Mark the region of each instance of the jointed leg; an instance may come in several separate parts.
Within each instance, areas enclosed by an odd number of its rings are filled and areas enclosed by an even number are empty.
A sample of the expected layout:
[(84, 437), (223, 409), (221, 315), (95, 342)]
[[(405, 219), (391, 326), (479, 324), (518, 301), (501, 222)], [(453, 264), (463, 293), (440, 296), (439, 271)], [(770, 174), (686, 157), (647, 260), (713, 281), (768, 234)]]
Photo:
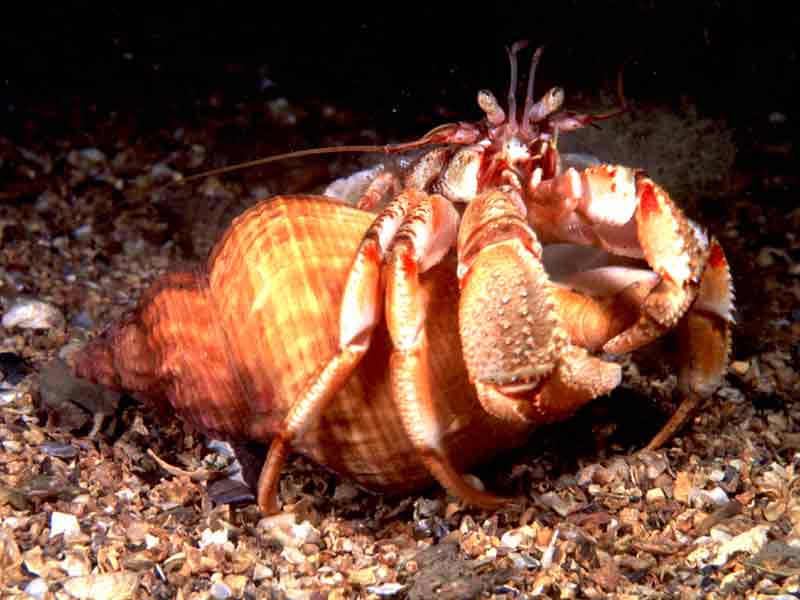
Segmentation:
[(277, 489), (281, 469), (290, 450), (293, 440), (314, 424), (329, 402), (344, 384), (369, 348), (372, 331), (379, 322), (381, 315), (381, 268), (387, 249), (400, 226), (418, 200), (416, 194), (402, 194), (387, 204), (365, 235), (353, 262), (343, 296), (340, 312), (339, 350), (310, 381), (306, 388), (292, 406), (282, 424), (281, 433), (273, 439), (258, 482), (257, 499), (262, 512), (269, 514), (277, 511)]
[[(666, 443), (689, 419), (699, 405), (717, 389), (727, 366), (730, 352), (733, 294), (731, 279), (726, 259), (718, 242), (712, 238), (707, 251), (706, 267), (700, 280), (696, 299), (678, 324), (680, 368), (678, 377), (679, 389), (683, 397), (680, 406), (645, 449), (654, 450)], [(564, 288), (556, 290), (558, 311), (573, 343), (593, 351), (610, 345), (609, 340), (618, 339), (619, 334), (643, 322), (652, 324), (657, 334), (661, 332), (654, 320), (641, 315), (643, 306), (660, 280), (657, 274), (622, 268), (597, 268), (563, 278), (590, 296)], [(636, 343), (626, 350), (638, 348), (642, 344)]]
[(390, 172), (383, 172), (373, 179), (362, 194), (356, 204), (356, 208), (368, 211), (374, 211), (380, 207), (381, 201), (386, 195), (390, 191), (394, 190), (398, 182), (394, 174)]
[(732, 314), (733, 298), (733, 289), (728, 263), (718, 242), (712, 238), (710, 244), (708, 262), (701, 281), (697, 299), (679, 325), (680, 355), (679, 389), (684, 397), (678, 409), (647, 446), (646, 450), (655, 450), (671, 439), (692, 416), (699, 405), (717, 389), (727, 368), (731, 346), (731, 327), (734, 321)]
[[(644, 259), (657, 278), (655, 282), (644, 282), (638, 301), (638, 317), (603, 343), (602, 350), (614, 354), (628, 353), (657, 339), (672, 328), (679, 327), (682, 346), (682, 365), (679, 381), (686, 398), (677, 413), (650, 444), (651, 448), (661, 444), (687, 419), (694, 406), (715, 389), (726, 367), (729, 352), (732, 294), (730, 276), (724, 255), (717, 241), (708, 242), (705, 233), (676, 207), (666, 192), (651, 180), (635, 170), (620, 166), (598, 165), (578, 171), (572, 169), (530, 188), (526, 197), (529, 221), (548, 240), (595, 246), (618, 256)], [(584, 338), (593, 344), (612, 329), (599, 328), (594, 339)], [(598, 323), (608, 321), (601, 309)]]
[(394, 347), (390, 364), (392, 391), (407, 434), (431, 473), (446, 490), (471, 504), (495, 508), (506, 500), (472, 487), (453, 466), (442, 445), (442, 435), (431, 391), (427, 337), (425, 328), (426, 308), (420, 286), (419, 274), (437, 262), (455, 240), (457, 216), (449, 202), (438, 196), (433, 196), (426, 202), (420, 203), (399, 232), (386, 268), (387, 282), (386, 308), (387, 322)]

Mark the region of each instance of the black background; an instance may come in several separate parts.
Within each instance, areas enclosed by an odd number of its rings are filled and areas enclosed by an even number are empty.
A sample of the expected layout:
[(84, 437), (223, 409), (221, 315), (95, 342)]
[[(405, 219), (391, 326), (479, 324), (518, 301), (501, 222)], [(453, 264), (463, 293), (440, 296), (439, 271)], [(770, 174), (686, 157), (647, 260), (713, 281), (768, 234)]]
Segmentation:
[[(735, 122), (748, 123), (778, 111), (796, 121), (798, 77), (797, 38), (800, 22), (791, 10), (776, 2), (652, 2), (621, 1), (501, 3), (498, 8), (457, 5), (435, 8), (398, 4), (373, 4), (357, 9), (327, 4), (323, 9), (302, 3), (288, 11), (263, 3), (257, 6), (214, 3), (202, 5), (163, 2), (164, 6), (130, 3), (115, 7), (110, 3), (63, 3), (6, 11), (0, 30), (0, 115), (12, 121), (27, 107), (45, 100), (57, 106), (59, 98), (78, 95), (102, 106), (143, 106), (222, 87), (243, 98), (279, 93), (292, 97), (309, 95), (362, 110), (377, 124), (399, 124), (442, 103), (466, 120), (476, 118), (475, 91), (484, 86), (504, 95), (508, 70), (504, 47), (520, 39), (549, 44), (540, 68), (539, 91), (557, 82), (572, 90), (612, 89), (617, 70), (625, 62), (626, 95), (639, 101), (689, 98), (712, 114), (726, 115)], [(278, 86), (263, 90), (267, 78)]]

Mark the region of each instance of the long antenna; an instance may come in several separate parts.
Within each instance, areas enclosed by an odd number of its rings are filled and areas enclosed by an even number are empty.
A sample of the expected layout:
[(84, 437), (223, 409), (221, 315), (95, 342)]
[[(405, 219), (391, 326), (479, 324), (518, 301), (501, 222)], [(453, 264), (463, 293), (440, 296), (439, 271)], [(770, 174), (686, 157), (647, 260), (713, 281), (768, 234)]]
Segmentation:
[(184, 183), (211, 176), (230, 172), (284, 160), (317, 155), (345, 153), (383, 153), (387, 154), (403, 152), (426, 146), (440, 144), (470, 144), (475, 142), (480, 134), (479, 128), (469, 123), (459, 122), (437, 126), (419, 139), (404, 143), (381, 145), (347, 145), (300, 150), (296, 151), (253, 160), (203, 172), (177, 179), (174, 183)]
[(382, 152), (389, 153), (395, 150), (395, 146), (389, 145), (382, 146), (368, 145), (349, 145), (308, 149), (295, 151), (252, 160), (191, 175), (178, 179), (175, 183), (185, 183), (208, 177), (289, 159), (318, 155), (341, 153), (372, 152)]

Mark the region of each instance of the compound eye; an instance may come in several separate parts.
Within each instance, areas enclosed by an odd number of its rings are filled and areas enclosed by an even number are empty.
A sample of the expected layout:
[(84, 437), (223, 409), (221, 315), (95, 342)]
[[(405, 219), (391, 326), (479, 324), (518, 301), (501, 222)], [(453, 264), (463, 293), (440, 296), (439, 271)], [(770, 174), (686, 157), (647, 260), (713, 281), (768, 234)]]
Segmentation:
[(482, 90), (478, 92), (478, 103), (480, 107), (485, 113), (490, 124), (495, 126), (502, 124), (505, 120), (505, 113), (500, 106), (498, 101), (494, 95), (489, 90)]
[(546, 94), (544, 99), (549, 113), (555, 112), (556, 110), (560, 109), (563, 104), (565, 97), (565, 89), (559, 86), (557, 86), (550, 89)]

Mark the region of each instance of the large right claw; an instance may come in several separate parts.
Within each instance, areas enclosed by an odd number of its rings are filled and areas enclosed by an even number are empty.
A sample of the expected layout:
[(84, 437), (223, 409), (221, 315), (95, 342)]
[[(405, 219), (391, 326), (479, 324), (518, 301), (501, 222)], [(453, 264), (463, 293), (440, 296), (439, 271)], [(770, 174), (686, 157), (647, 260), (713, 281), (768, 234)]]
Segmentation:
[(488, 413), (503, 419), (532, 424), (541, 424), (567, 418), (591, 399), (608, 392), (620, 383), (621, 373), (619, 365), (606, 362), (589, 354), (587, 350), (573, 344), (569, 332), (561, 320), (556, 292), (541, 263), (541, 247), (526, 221), (521, 201), (512, 191), (492, 191), (473, 200), (463, 215), (458, 244), (461, 296), (459, 310), (460, 332), (464, 357), (470, 378), (476, 387), (481, 404)]

